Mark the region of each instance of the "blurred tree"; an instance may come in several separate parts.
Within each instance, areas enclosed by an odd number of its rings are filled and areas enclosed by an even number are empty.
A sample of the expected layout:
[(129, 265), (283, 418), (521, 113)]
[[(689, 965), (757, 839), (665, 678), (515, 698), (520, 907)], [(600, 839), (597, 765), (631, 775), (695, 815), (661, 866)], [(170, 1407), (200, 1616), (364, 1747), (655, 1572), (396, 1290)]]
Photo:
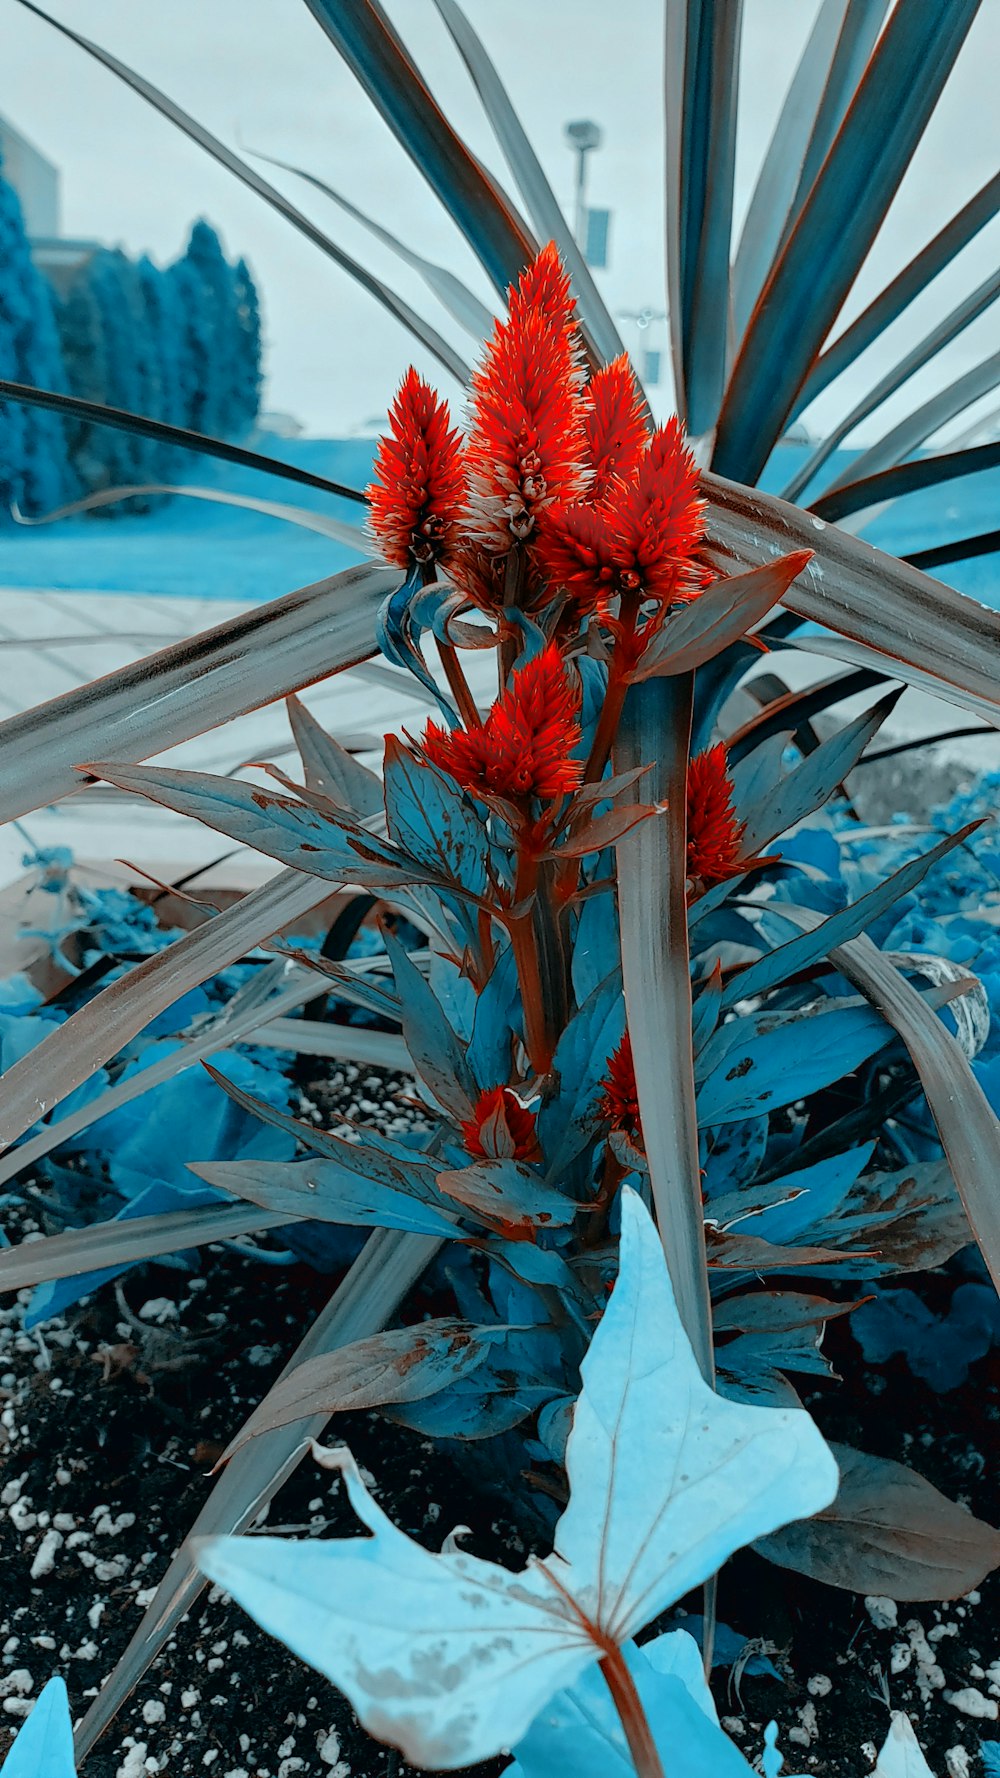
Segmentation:
[[(49, 286), (33, 264), (17, 195), (0, 175), (0, 376), (45, 388), (63, 390), (68, 386), (55, 321), (53, 296)], [(48, 512), (72, 497), (74, 490), (63, 423), (58, 415), (5, 402), (0, 405), (0, 523), (8, 519), (14, 502), (29, 514)]]
[(235, 284), (237, 308), (237, 331), (234, 358), (234, 397), (233, 416), (235, 432), (250, 431), (258, 418), (262, 381), (262, 348), (260, 306), (256, 286), (246, 260), (240, 257), (235, 269)]

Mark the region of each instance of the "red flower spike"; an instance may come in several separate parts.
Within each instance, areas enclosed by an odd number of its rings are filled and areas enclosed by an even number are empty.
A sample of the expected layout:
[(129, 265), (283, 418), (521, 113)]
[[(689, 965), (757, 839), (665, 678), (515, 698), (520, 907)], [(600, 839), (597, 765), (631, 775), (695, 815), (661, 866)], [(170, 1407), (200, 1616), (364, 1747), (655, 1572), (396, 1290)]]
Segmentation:
[(632, 1142), (641, 1146), (642, 1136), (632, 1049), (630, 1037), (626, 1030), (618, 1047), (609, 1060), (601, 1098), (598, 1104), (598, 1116), (615, 1132), (621, 1132)]
[(611, 597), (625, 596), (644, 601), (655, 600), (665, 606), (693, 597), (705, 583), (706, 571), (693, 557), (704, 536), (704, 502), (698, 497), (698, 472), (692, 455), (685, 445), (679, 422), (675, 418), (653, 435), (631, 482), (614, 481), (603, 505), (568, 505), (549, 514), (539, 549), (539, 565), (552, 584), (568, 591), (583, 612), (606, 608)]
[(464, 789), (483, 800), (504, 799), (521, 805), (533, 796), (546, 803), (578, 788), (582, 774), (582, 763), (570, 757), (582, 738), (579, 723), (580, 695), (570, 685), (557, 647), (551, 644), (512, 675), (511, 683), (478, 729), (457, 728), (449, 732), (432, 723), (427, 726), (422, 746), (429, 761), (452, 775)]
[(547, 246), (509, 292), (509, 321), (497, 323), (482, 362), (472, 378), (470, 430), (466, 453), (470, 499), (462, 522), (466, 547), (460, 572), (463, 588), (479, 603), (492, 609), (503, 603), (505, 558), (516, 544), (526, 545), (530, 603), (531, 561), (539, 517), (553, 502), (573, 500), (582, 491), (584, 479), (580, 392), (582, 376), (569, 281), (553, 244)]
[(414, 563), (447, 563), (457, 541), (457, 525), (466, 490), (462, 443), (458, 431), (451, 429), (449, 408), (411, 366), (403, 380), (389, 414), (389, 431), (379, 441), (374, 467), (375, 479), (366, 491), (370, 504), (370, 527), (385, 559), (408, 572)]
[(733, 783), (728, 775), (726, 748), (721, 742), (691, 759), (687, 779), (687, 875), (707, 887), (740, 873), (746, 867), (740, 848), (746, 824), (739, 821), (732, 803)]
[(540, 1157), (534, 1113), (526, 1107), (510, 1088), (497, 1086), (482, 1092), (476, 1104), (473, 1117), (461, 1126), (466, 1148), (469, 1154), (478, 1158), (535, 1161)]
[(585, 391), (586, 411), (583, 423), (588, 464), (593, 478), (586, 498), (593, 502), (601, 502), (610, 494), (616, 481), (627, 481), (635, 476), (649, 438), (640, 392), (627, 356), (623, 355), (595, 372)]

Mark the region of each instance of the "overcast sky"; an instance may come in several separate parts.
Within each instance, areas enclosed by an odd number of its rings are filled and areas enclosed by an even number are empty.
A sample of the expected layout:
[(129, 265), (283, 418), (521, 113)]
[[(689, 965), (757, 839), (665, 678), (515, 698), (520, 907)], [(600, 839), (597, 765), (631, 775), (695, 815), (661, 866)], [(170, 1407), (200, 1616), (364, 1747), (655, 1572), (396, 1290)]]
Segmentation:
[[(261, 288), (266, 328), (268, 406), (293, 413), (316, 435), (373, 431), (406, 365), (413, 360), (454, 399), (458, 389), (406, 332), (321, 253), (114, 78), (13, 0), (1, 0), (0, 112), (62, 169), (63, 230), (167, 259), (179, 250), (193, 217), (204, 214), (219, 228), (229, 253), (247, 255)], [(421, 252), (446, 264), (489, 302), (491, 290), (468, 249), (299, 0), (51, 0), (50, 10), (136, 68), (231, 144), (251, 146), (309, 167)], [(590, 202), (612, 208), (612, 264), (598, 277), (612, 311), (663, 307), (662, 0), (463, 0), (514, 100), (559, 198), (571, 206), (575, 162), (562, 137), (566, 120), (592, 117), (604, 130), (604, 146), (592, 158)], [(848, 320), (997, 168), (996, 70), (1000, 62), (1000, 0), (985, 0), (944, 96), (844, 315)], [(815, 16), (818, 0), (745, 0), (736, 220), (745, 207), (788, 80)], [(880, 343), (813, 408), (810, 419), (820, 431), (996, 266), (1000, 224), (993, 222)], [(390, 12), (442, 105), (471, 146), (503, 181), (508, 172), (431, 0), (390, 0)], [(414, 274), (321, 196), (282, 174), (274, 175), (298, 204), (469, 353), (473, 348)], [(997, 348), (997, 309), (990, 310), (870, 422), (861, 437), (875, 438), (914, 404)], [(999, 404), (996, 392), (949, 429), (952, 436)], [(640, 344), (633, 325), (622, 322), (628, 346)]]

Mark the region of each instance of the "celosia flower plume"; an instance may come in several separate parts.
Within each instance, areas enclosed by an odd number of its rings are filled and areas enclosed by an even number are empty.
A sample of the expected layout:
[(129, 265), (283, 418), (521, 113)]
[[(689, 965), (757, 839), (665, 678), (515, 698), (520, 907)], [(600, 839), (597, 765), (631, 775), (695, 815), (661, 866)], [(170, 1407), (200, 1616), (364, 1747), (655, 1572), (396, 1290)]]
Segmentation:
[(506, 559), (515, 545), (525, 546), (526, 592), (530, 592), (532, 551), (537, 540), (539, 516), (554, 503), (574, 500), (583, 490), (582, 378), (569, 282), (553, 243), (542, 251), (509, 294), (509, 321), (497, 322), (482, 363), (472, 378), (470, 424), (466, 455), (470, 498), (463, 519), (464, 543), (462, 579), (465, 590), (482, 605), (494, 607), (504, 604)]
[(478, 1158), (535, 1161), (539, 1153), (534, 1112), (524, 1105), (512, 1089), (500, 1085), (481, 1092), (475, 1107), (473, 1117), (461, 1126), (467, 1152)]
[(582, 739), (579, 723), (580, 696), (570, 683), (557, 646), (551, 644), (512, 674), (510, 683), (479, 728), (447, 730), (429, 723), (422, 742), (427, 759), (453, 776), (470, 794), (487, 800), (499, 798), (521, 804), (532, 797), (548, 802), (578, 788), (582, 773), (581, 762), (570, 757)]
[(740, 873), (746, 866), (740, 851), (746, 824), (740, 822), (733, 806), (733, 784), (728, 774), (728, 765), (725, 745), (719, 743), (691, 759), (687, 778), (687, 869), (689, 877), (707, 887)]
[(549, 513), (538, 551), (539, 564), (553, 589), (564, 588), (583, 613), (605, 609), (613, 597), (654, 600), (664, 606), (691, 598), (705, 583), (704, 571), (693, 557), (704, 536), (704, 503), (698, 494), (698, 470), (675, 417), (653, 434), (630, 480), (613, 479), (603, 504), (571, 503)]
[(583, 424), (590, 484), (587, 490), (587, 501), (599, 503), (607, 498), (617, 481), (628, 481), (635, 476), (649, 438), (641, 396), (627, 356), (623, 355), (594, 373), (584, 391), (585, 410)]
[(374, 466), (375, 479), (366, 491), (370, 504), (370, 526), (384, 558), (408, 573), (413, 564), (448, 563), (456, 542), (458, 518), (466, 494), (461, 435), (451, 428), (449, 408), (411, 366), (403, 380), (389, 414), (389, 432), (380, 439)]
[(642, 1136), (633, 1056), (630, 1035), (626, 1031), (613, 1055), (609, 1058), (607, 1070), (602, 1086), (602, 1094), (598, 1104), (598, 1115), (611, 1131), (625, 1135), (629, 1141), (642, 1146)]

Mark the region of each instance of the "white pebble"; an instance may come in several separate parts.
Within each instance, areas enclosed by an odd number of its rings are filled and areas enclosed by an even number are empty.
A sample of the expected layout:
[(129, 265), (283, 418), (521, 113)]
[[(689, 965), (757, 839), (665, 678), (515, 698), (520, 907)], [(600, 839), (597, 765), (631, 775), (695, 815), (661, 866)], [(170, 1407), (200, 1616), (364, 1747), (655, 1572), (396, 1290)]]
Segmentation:
[(150, 1699), (145, 1702), (142, 1707), (142, 1716), (145, 1723), (150, 1726), (161, 1722), (165, 1719), (166, 1708), (162, 1700)]
[(825, 1697), (829, 1695), (832, 1689), (832, 1681), (826, 1674), (818, 1674), (811, 1677), (807, 1683), (807, 1690), (813, 1697)]
[(968, 1752), (960, 1743), (946, 1751), (945, 1758), (946, 1768), (950, 1778), (969, 1778), (970, 1769)]
[(6, 1698), (14, 1695), (22, 1697), (29, 1696), (34, 1688), (34, 1681), (30, 1672), (26, 1669), (15, 1669), (0, 1680), (0, 1698)]
[(896, 1627), (898, 1620), (898, 1609), (896, 1601), (883, 1596), (871, 1595), (865, 1597), (864, 1604), (873, 1625), (876, 1629), (887, 1629)]
[(996, 1720), (1000, 1714), (997, 1700), (986, 1696), (975, 1687), (966, 1687), (954, 1692), (944, 1691), (945, 1700), (962, 1713), (973, 1718)]
[(30, 1571), (31, 1579), (36, 1580), (44, 1577), (52, 1572), (55, 1566), (55, 1559), (64, 1542), (63, 1533), (51, 1528), (44, 1535), (35, 1554)]

